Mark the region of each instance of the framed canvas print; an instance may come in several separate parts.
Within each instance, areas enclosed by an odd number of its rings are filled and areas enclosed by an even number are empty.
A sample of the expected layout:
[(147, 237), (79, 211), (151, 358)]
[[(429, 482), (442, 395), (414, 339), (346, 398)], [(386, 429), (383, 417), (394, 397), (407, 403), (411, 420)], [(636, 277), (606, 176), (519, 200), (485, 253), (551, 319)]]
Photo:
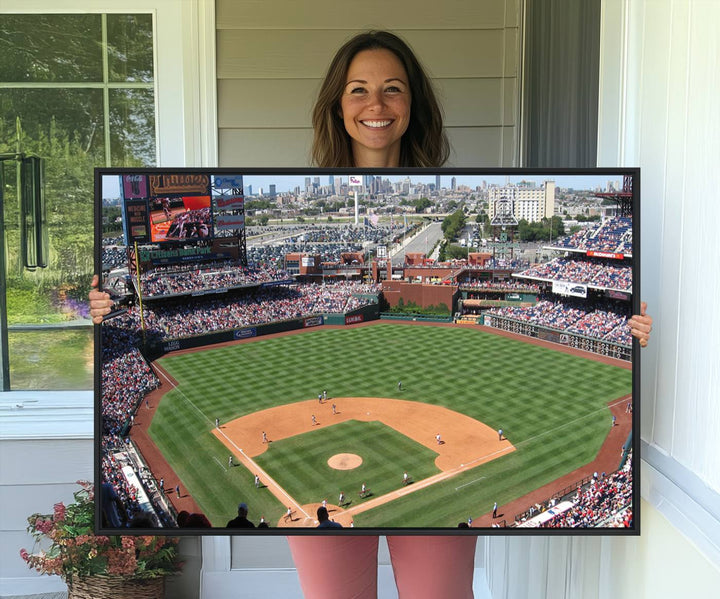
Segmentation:
[(96, 330), (96, 526), (99, 533), (208, 534), (381, 534), (638, 534), (637, 422), (639, 366), (627, 319), (638, 311), (640, 169), (319, 169), (239, 168), (96, 169), (96, 269), (114, 306)]

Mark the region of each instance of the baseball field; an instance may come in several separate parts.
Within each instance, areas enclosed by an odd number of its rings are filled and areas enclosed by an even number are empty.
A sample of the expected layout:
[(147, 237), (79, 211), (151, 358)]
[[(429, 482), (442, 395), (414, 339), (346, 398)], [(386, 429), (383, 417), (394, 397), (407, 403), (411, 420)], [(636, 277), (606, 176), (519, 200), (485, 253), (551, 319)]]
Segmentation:
[[(315, 507), (325, 498), (332, 518), (357, 527), (456, 527), (458, 522), (490, 512), (494, 502), (502, 505), (529, 493), (592, 461), (609, 433), (611, 418), (608, 404), (632, 392), (630, 369), (474, 328), (377, 322), (368, 326), (326, 327), (169, 355), (157, 360), (164, 391), (148, 432), (188, 493), (215, 526), (221, 527), (235, 515), (239, 501), (249, 504), (251, 521), (263, 517), (273, 526), (314, 526)], [(402, 484), (405, 471), (411, 484)], [(360, 496), (363, 483), (369, 492)]]

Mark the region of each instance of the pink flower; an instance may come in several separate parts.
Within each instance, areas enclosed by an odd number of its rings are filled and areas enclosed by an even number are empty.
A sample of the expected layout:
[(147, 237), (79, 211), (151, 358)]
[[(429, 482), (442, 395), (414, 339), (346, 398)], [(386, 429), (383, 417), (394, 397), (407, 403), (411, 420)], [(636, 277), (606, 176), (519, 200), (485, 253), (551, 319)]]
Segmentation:
[(65, 505), (61, 502), (54, 505), (54, 520), (57, 522), (65, 520), (66, 509)]
[(134, 552), (121, 549), (110, 549), (107, 554), (108, 560), (108, 573), (115, 575), (127, 575), (132, 574), (135, 570), (137, 563)]
[(26, 549), (22, 548), (20, 551), (20, 555), (22, 559), (26, 562), (29, 562), (30, 556)]
[(133, 537), (129, 537), (125, 536), (121, 538), (121, 543), (123, 548), (126, 549), (134, 549), (135, 547), (135, 541)]
[(53, 528), (53, 524), (52, 520), (46, 520), (39, 517), (35, 522), (35, 527), (40, 533), (46, 534), (50, 532)]

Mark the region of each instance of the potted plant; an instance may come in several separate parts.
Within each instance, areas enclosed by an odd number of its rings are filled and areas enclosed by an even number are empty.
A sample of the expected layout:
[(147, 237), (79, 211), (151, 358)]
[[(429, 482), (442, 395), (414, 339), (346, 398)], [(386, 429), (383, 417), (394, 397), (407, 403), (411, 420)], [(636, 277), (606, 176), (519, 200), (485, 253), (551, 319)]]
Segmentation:
[(108, 597), (115, 599), (158, 599), (163, 597), (165, 576), (181, 571), (182, 566), (178, 554), (178, 539), (169, 537), (147, 536), (102, 536), (93, 534), (95, 510), (93, 501), (94, 491), (92, 483), (85, 481), (77, 481), (81, 488), (74, 493), (75, 501), (67, 506), (62, 503), (55, 504), (53, 514), (33, 514), (28, 517), (28, 532), (36, 539), (32, 554), (21, 548), (20, 555), (29, 566), (42, 574), (59, 575), (68, 585), (68, 599), (96, 599)]

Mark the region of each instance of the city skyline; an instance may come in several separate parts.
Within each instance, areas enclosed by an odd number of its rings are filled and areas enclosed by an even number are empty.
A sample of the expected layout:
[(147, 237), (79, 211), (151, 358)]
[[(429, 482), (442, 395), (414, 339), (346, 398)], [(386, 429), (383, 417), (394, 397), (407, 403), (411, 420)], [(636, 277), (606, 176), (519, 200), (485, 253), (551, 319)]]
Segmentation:
[[(374, 173), (370, 176), (381, 176), (383, 180), (390, 180), (392, 184), (410, 178), (411, 185), (435, 185), (439, 177), (442, 188), (451, 189), (452, 179), (456, 179), (456, 187), (468, 187), (473, 190), (485, 183), (489, 186), (503, 186), (507, 184), (515, 185), (521, 182), (531, 182), (538, 186), (547, 181), (555, 181), (556, 188), (580, 191), (606, 190), (609, 181), (619, 187), (622, 183), (622, 173), (607, 172), (596, 174), (564, 174), (519, 172), (515, 175), (503, 174), (493, 175), (489, 173), (475, 175), (454, 173), (420, 175), (416, 173), (390, 173), (386, 174)], [(338, 177), (346, 185), (348, 180), (348, 175), (340, 173), (328, 173), (318, 174), (310, 170), (307, 174), (278, 175), (243, 175), (244, 192), (251, 188), (253, 195), (257, 195), (262, 188), (264, 195), (269, 193), (270, 185), (274, 185), (277, 194), (293, 193), (298, 187), (304, 193), (306, 178), (320, 179), (320, 187), (327, 187), (331, 177), (337, 182)], [(118, 175), (104, 175), (102, 185), (102, 199), (115, 199), (120, 196)]]

